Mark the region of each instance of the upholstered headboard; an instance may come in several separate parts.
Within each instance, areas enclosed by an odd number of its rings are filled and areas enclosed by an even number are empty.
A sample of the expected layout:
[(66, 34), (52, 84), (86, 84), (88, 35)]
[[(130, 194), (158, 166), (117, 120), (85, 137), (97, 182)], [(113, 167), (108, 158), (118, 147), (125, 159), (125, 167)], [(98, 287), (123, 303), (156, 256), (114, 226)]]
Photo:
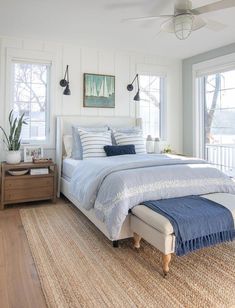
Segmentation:
[(114, 127), (126, 127), (137, 126), (142, 127), (142, 122), (140, 118), (136, 119), (137, 118), (123, 117), (111, 117), (105, 116), (101, 117), (93, 116), (75, 116), (57, 116), (56, 123), (56, 161), (58, 169), (58, 197), (60, 192), (61, 169), (62, 165), (63, 153), (63, 135), (72, 135), (72, 125), (78, 125), (90, 127), (98, 126), (102, 126), (106, 125)]

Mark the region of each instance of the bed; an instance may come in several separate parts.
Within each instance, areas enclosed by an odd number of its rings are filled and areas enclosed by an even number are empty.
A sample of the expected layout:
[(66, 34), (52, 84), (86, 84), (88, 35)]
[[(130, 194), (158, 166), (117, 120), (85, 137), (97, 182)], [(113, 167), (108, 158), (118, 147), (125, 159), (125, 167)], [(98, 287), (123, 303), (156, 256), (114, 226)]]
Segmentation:
[[(157, 154), (150, 154), (122, 155), (109, 157), (85, 159), (81, 161), (76, 161), (69, 159), (62, 159), (63, 153), (62, 135), (70, 133), (71, 125), (74, 121), (80, 124), (87, 123), (94, 126), (100, 123), (115, 126), (135, 126), (136, 120), (127, 118), (103, 118), (57, 117), (57, 161), (59, 172), (58, 194), (61, 192), (101, 230), (109, 240), (110, 239), (116, 247), (119, 240), (134, 236), (135, 247), (139, 249), (141, 236), (159, 249), (163, 254), (163, 270), (165, 274), (169, 271), (170, 258), (175, 249), (175, 234), (170, 223), (162, 215), (157, 215), (143, 204), (148, 200), (168, 200), (190, 196), (203, 196), (211, 202), (217, 203), (235, 217), (235, 184), (230, 178), (203, 160), (194, 158)], [(234, 217), (232, 221), (232, 229), (234, 229)], [(137, 123), (142, 123), (139, 119)]]

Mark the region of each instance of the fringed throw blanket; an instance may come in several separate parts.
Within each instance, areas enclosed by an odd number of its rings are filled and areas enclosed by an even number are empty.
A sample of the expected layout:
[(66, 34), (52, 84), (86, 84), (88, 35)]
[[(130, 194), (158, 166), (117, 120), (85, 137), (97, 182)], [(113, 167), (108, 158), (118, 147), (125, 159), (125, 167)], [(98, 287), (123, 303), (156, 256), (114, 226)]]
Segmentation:
[(176, 239), (175, 248), (175, 253), (180, 256), (184, 255), (192, 251), (227, 241), (232, 241), (235, 237), (234, 221), (231, 212), (223, 206), (217, 203), (199, 196), (187, 196), (185, 197), (174, 198), (155, 201), (151, 201), (143, 202), (144, 205), (167, 218), (171, 223), (173, 227)]

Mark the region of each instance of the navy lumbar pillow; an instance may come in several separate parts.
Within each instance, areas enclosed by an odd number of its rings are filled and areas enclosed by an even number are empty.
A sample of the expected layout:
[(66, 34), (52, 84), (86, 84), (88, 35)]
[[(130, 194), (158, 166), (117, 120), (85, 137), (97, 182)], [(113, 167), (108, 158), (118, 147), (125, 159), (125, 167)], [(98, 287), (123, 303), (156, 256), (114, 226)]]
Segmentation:
[(136, 154), (135, 147), (136, 146), (131, 144), (129, 145), (114, 146), (110, 146), (108, 145), (104, 146), (104, 150), (107, 156), (125, 155), (126, 154)]

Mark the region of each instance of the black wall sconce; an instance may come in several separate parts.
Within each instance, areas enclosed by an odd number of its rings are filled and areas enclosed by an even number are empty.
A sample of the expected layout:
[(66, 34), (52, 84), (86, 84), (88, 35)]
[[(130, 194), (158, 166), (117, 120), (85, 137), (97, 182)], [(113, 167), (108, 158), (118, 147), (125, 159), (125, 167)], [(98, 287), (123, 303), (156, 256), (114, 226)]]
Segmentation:
[(140, 96), (139, 91), (140, 93), (139, 82), (139, 77), (137, 73), (134, 79), (131, 84), (129, 84), (127, 85), (127, 89), (128, 91), (132, 91), (134, 89), (133, 84), (135, 81), (136, 80), (137, 80), (137, 84), (138, 88), (137, 92), (133, 99), (133, 100), (138, 101), (140, 101)]
[(64, 92), (63, 90), (63, 95), (71, 95), (71, 91), (69, 87), (69, 69), (68, 71), (69, 66), (67, 64), (65, 72), (64, 79), (60, 80), (60, 85), (61, 87), (65, 87)]

